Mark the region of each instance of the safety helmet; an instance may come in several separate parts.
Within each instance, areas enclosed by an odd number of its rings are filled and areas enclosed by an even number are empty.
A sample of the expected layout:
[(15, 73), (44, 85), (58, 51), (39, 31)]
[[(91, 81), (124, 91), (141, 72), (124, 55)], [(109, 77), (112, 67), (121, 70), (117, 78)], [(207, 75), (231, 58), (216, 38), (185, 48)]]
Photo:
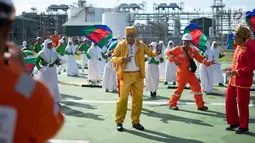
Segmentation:
[(188, 33), (187, 33), (183, 35), (182, 40), (185, 41), (191, 41), (192, 40), (192, 36)]

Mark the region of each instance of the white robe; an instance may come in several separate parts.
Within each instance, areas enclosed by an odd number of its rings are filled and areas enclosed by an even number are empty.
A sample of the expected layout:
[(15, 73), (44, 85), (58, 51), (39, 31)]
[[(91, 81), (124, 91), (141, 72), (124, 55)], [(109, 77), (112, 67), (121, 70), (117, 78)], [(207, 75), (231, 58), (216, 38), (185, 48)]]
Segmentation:
[[(165, 76), (165, 82), (176, 82), (176, 77), (177, 67), (174, 62), (170, 62), (167, 57), (166, 61)], [(169, 47), (165, 50), (164, 54), (166, 58), (166, 53), (170, 50), (172, 49), (168, 46)]]
[(88, 64), (88, 60), (86, 56), (86, 53), (82, 53), (81, 56), (82, 62), (81, 66), (82, 64), (82, 70), (86, 69), (85, 68), (85, 65)]
[(91, 59), (88, 60), (88, 80), (95, 81), (101, 80), (100, 67), (101, 62), (99, 60), (100, 57), (103, 61), (103, 59), (101, 57), (101, 51), (102, 51), (97, 45), (96, 49), (95, 46), (94, 48), (92, 43), (92, 45), (88, 51), (89, 56), (90, 54)]
[[(148, 57), (147, 56), (148, 60), (146, 63), (145, 72), (145, 84), (146, 90), (152, 92), (156, 92), (157, 88), (158, 90), (159, 82), (159, 65), (153, 64), (149, 64), (149, 63), (152, 58)], [(161, 56), (158, 56), (153, 58), (157, 61), (159, 61)]]
[(73, 46), (70, 46), (68, 45), (65, 50), (66, 51), (74, 54), (74, 55), (67, 55), (67, 74), (71, 76), (79, 75), (79, 72), (75, 57), (75, 54), (76, 49), (75, 46), (71, 45)]
[[(165, 73), (167, 61), (164, 60), (164, 62), (159, 64), (159, 74), (162, 79)], [(166, 49), (166, 48), (163, 42), (164, 41), (161, 41), (159, 42), (163, 44), (162, 49), (162, 55), (165, 53), (163, 53)]]
[(213, 79), (213, 83), (215, 84), (224, 83), (224, 79), (221, 67), (221, 64), (219, 62), (219, 56), (220, 52), (218, 48), (215, 48), (211, 47), (212, 52), (213, 60), (215, 60), (215, 63), (217, 63), (211, 66), (213, 69), (212, 76), (214, 77)]
[(113, 90), (117, 90), (117, 74), (115, 70), (114, 72), (114, 64), (108, 60), (108, 61), (105, 65), (103, 77), (103, 81), (102, 86), (104, 89)]
[[(208, 93), (211, 93), (213, 90), (213, 78), (214, 78), (212, 74), (213, 69), (212, 68), (211, 66), (207, 67), (203, 64), (200, 64), (199, 67), (199, 74), (201, 82), (201, 86), (202, 90)], [(212, 53), (210, 48), (208, 47), (205, 53), (205, 55), (208, 60), (212, 60)]]
[[(48, 67), (44, 66), (39, 70), (35, 76), (36, 79), (41, 81), (47, 86), (51, 93), (56, 103), (60, 101), (60, 94), (58, 84), (58, 79), (56, 66), (55, 65), (52, 67)], [(48, 49), (45, 45), (43, 49), (43, 50), (37, 54), (40, 56), (47, 62), (50, 64), (54, 63), (57, 60), (58, 56), (56, 51), (52, 49)], [(46, 45), (48, 44), (43, 44)]]

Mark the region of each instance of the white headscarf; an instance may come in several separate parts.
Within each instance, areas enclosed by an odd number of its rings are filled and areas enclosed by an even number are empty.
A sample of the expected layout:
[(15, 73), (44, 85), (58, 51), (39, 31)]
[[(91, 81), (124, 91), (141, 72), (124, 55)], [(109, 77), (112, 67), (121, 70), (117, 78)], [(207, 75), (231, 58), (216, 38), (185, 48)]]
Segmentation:
[(58, 54), (56, 53), (54, 49), (51, 48), (51, 49), (48, 48), (48, 44), (52, 43), (52, 40), (48, 39), (47, 38), (44, 42), (44, 45), (42, 51), (41, 51), (37, 54), (42, 57), (44, 60), (50, 64), (54, 63), (57, 59), (58, 58)]
[(214, 51), (218, 52), (219, 54), (219, 48), (218, 47), (214, 48), (214, 45), (218, 43), (215, 41), (213, 41), (211, 46), (211, 50)]
[(151, 42), (150, 46), (151, 45), (154, 51), (155, 49), (156, 51), (157, 44), (158, 46), (157, 42)]
[[(68, 44), (65, 50), (66, 51), (70, 53), (70, 52), (74, 54), (75, 54), (76, 49), (75, 46), (74, 46), (72, 41), (69, 37), (68, 42)], [(72, 44), (70, 45), (69, 46), (70, 41)]]
[(65, 42), (63, 41), (65, 40), (61, 39), (60, 38), (59, 43), (63, 43), (62, 44)]
[[(158, 44), (157, 42), (151, 42), (150, 46), (151, 45), (152, 46), (152, 50), (156, 50), (156, 48)], [(157, 61), (159, 61), (159, 57), (157, 56), (153, 58)], [(150, 61), (151, 58), (148, 57), (149, 61)]]
[(28, 42), (24, 41), (22, 43), (23, 48), (26, 48), (27, 47), (27, 43)]
[(213, 54), (211, 49), (210, 46), (210, 42), (207, 42), (207, 48), (205, 52), (205, 55), (208, 60), (212, 60), (213, 59), (213, 55), (211, 54)]
[[(174, 48), (174, 42), (172, 40), (168, 42), (167, 49), (169, 49), (169, 50)], [(170, 43), (172, 43), (172, 47), (169, 46)]]
[(214, 60), (218, 60), (220, 52), (219, 48), (218, 47), (214, 48), (214, 45), (218, 43), (215, 41), (213, 41), (211, 47), (212, 55)]
[(163, 41), (159, 41), (159, 44), (162, 44), (162, 51), (165, 51), (166, 47)]

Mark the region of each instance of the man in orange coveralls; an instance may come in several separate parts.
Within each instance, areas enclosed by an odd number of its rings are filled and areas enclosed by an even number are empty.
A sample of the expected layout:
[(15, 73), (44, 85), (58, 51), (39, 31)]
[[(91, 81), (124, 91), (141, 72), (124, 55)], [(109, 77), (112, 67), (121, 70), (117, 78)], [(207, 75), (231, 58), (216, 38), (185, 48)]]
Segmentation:
[(11, 0), (0, 0), (0, 92), (1, 90), (0, 99), (0, 134), (1, 142), (12, 143), (43, 143), (51, 138), (56, 134), (63, 124), (63, 116), (60, 112), (59, 107), (54, 101), (47, 88), (40, 82), (33, 80), (30, 76), (26, 70), (25, 64), (23, 58), (22, 53), (18, 47), (13, 43), (7, 42), (9, 34), (10, 33), (15, 16), (15, 10), (13, 4)]
[[(233, 132), (234, 130), (237, 134), (242, 134), (248, 132), (249, 130), (248, 126), (249, 122), (249, 112), (250, 92), (250, 88), (252, 85), (253, 76), (253, 72), (255, 69), (255, 52), (253, 51), (255, 48), (254, 42), (251, 36), (251, 31), (247, 27), (239, 25), (235, 30), (234, 35), (234, 42), (239, 46), (235, 49), (232, 67), (224, 70), (228, 72), (226, 73), (231, 76), (227, 90), (226, 95), (226, 118), (227, 122), (230, 126), (225, 129)], [(239, 116), (237, 115), (239, 110)], [(236, 131), (235, 128), (239, 128)]]
[(178, 86), (176, 90), (175, 90), (173, 94), (170, 98), (169, 104), (169, 108), (175, 110), (180, 110), (177, 106), (177, 102), (178, 102), (185, 87), (187, 83), (189, 83), (193, 93), (194, 93), (194, 96), (198, 110), (202, 110), (203, 111), (208, 110), (208, 107), (205, 106), (204, 103), (201, 90), (201, 87), (197, 78), (194, 73), (190, 69), (190, 63), (188, 59), (188, 57), (185, 52), (186, 51), (191, 59), (195, 59), (199, 62), (204, 64), (207, 66), (211, 66), (209, 65), (214, 64), (214, 61), (211, 61), (207, 60), (201, 56), (199, 52), (193, 47), (191, 47), (191, 44), (192, 38), (190, 34), (186, 33), (182, 38), (183, 42), (183, 46), (181, 47), (178, 46), (166, 53), (168, 57), (170, 62), (175, 62), (175, 63), (178, 67), (177, 71), (177, 75), (176, 80), (177, 78)]
[(60, 40), (59, 36), (58, 36), (56, 31), (54, 31), (54, 35), (50, 36), (51, 40), (53, 41), (55, 49), (57, 47), (59, 43), (59, 38)]

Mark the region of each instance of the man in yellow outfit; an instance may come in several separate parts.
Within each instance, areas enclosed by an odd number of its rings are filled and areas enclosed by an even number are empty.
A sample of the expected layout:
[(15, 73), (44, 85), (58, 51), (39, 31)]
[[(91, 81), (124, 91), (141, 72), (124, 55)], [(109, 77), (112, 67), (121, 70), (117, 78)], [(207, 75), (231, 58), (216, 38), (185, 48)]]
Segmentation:
[(121, 41), (117, 46), (114, 51), (111, 58), (111, 62), (116, 63), (115, 69), (118, 73), (119, 87), (119, 98), (117, 102), (116, 112), (116, 116), (117, 130), (122, 131), (124, 130), (122, 124), (124, 121), (127, 110), (128, 96), (131, 90), (132, 98), (132, 111), (131, 115), (133, 127), (138, 130), (144, 130), (144, 127), (140, 124), (140, 120), (139, 120), (142, 108), (142, 101), (144, 84), (145, 70), (145, 60), (144, 58), (146, 54), (150, 57), (154, 57), (161, 53), (161, 48), (158, 48), (154, 51), (147, 47), (147, 45), (141, 41), (136, 40), (136, 28), (132, 26), (130, 27), (126, 27), (125, 32), (125, 40)]

